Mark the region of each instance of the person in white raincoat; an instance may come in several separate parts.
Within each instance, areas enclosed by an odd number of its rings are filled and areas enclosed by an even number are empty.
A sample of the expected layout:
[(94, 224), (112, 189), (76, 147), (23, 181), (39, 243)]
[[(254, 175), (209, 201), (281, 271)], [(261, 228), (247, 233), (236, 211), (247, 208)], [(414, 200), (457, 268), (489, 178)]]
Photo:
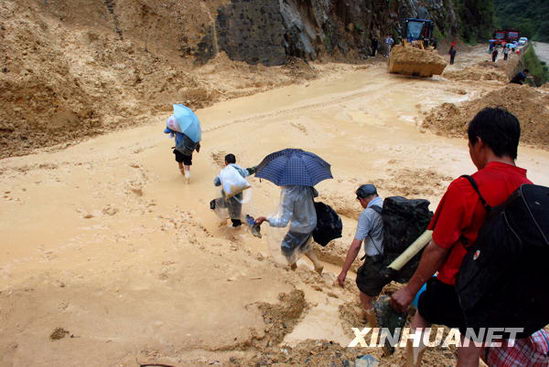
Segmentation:
[[(236, 228), (242, 226), (242, 203), (243, 197), (242, 192), (230, 197), (226, 197), (227, 192), (225, 194), (222, 189), (222, 197), (215, 199), (210, 202), (210, 208), (219, 212), (220, 213), (226, 211), (232, 223), (232, 227)], [(231, 166), (244, 178), (254, 173), (255, 173), (255, 167), (247, 168), (243, 168), (236, 164), (236, 158), (234, 154), (227, 154), (224, 159), (225, 161), (225, 166)], [(214, 178), (214, 186), (222, 186), (222, 179), (220, 174)]]
[(282, 253), (286, 258), (292, 270), (296, 269), (297, 254), (301, 252), (312, 261), (315, 269), (320, 274), (324, 268), (317, 258), (311, 246), (312, 240), (312, 232), (316, 228), (317, 220), (313, 199), (319, 194), (313, 187), (307, 186), (283, 186), (281, 192), (281, 199), (278, 214), (274, 216), (266, 217), (259, 217), (255, 220), (258, 225), (266, 221), (272, 227), (285, 227), (289, 225), (289, 230), (281, 242), (281, 249)]

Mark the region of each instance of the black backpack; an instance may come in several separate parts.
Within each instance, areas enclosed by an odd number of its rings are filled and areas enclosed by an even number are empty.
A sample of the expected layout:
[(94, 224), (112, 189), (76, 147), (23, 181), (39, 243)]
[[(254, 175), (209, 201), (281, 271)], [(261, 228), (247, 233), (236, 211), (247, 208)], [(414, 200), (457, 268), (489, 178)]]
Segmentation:
[[(387, 266), (407, 249), (426, 229), (430, 221), (433, 214), (429, 209), (430, 201), (423, 199), (409, 199), (398, 196), (384, 198), (383, 208), (374, 205), (370, 207), (382, 216), (384, 234), (383, 243), (383, 249), (384, 265)], [(390, 276), (398, 282), (403, 283), (408, 281), (418, 267), (422, 252), (421, 250), (417, 255), (412, 258), (399, 272)]]
[(517, 337), (526, 337), (549, 324), (549, 273), (547, 266), (549, 259), (549, 188), (530, 184), (521, 185), (501, 206), (491, 208), (483, 198), (473, 178), (469, 176), (461, 176), (468, 179), (488, 212), (487, 218), (480, 231), (476, 242), (468, 247), (457, 277), (456, 290), (467, 326), (473, 328), (490, 327), (511, 328), (524, 328), (524, 332)]
[(317, 225), (313, 232), (313, 237), (314, 241), (322, 246), (325, 246), (334, 239), (342, 237), (342, 233), (343, 225), (340, 217), (330, 206), (321, 202), (314, 202), (317, 219)]
[(184, 138), (180, 139), (179, 144), (176, 144), (175, 149), (177, 150), (184, 155), (190, 156), (196, 149), (198, 145), (199, 144), (195, 142), (186, 135), (182, 133), (183, 137)]

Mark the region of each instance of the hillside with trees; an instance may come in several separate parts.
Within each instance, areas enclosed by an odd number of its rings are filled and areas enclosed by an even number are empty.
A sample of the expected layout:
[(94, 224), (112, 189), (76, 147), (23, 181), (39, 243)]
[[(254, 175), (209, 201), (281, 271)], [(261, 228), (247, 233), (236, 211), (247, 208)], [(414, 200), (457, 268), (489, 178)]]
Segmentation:
[(459, 35), (465, 42), (476, 42), (490, 38), (493, 31), (494, 23), (494, 2), (491, 0), (454, 0), (454, 4), (460, 23), (460, 30)]
[(495, 4), (495, 8), (496, 22), (497, 26), (504, 28), (516, 28), (525, 36), (537, 41), (549, 42), (549, 1), (545, 0), (494, 0)]

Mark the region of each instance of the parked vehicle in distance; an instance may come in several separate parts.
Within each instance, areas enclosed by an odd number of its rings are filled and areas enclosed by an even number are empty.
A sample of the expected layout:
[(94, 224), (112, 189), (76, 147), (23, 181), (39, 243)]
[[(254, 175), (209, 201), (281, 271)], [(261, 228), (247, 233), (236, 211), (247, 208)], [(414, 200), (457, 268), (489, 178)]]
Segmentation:
[(495, 45), (501, 45), (519, 40), (519, 31), (517, 30), (496, 30), (493, 35), (493, 39), (495, 40)]
[(518, 45), (521, 46), (522, 46), (528, 43), (528, 38), (526, 37), (520, 37), (518, 41)]

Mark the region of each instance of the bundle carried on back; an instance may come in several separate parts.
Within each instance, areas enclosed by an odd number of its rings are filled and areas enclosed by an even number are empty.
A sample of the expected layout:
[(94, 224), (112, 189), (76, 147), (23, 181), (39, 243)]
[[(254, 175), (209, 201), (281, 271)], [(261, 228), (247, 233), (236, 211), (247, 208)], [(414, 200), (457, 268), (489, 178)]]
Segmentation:
[[(390, 264), (398, 257), (417, 239), (424, 233), (432, 216), (432, 212), (429, 209), (429, 201), (424, 199), (409, 199), (398, 196), (385, 198), (382, 209), (373, 208), (381, 214), (383, 222), (384, 234), (383, 242), (384, 254), (383, 266), (387, 267)], [(405, 265), (399, 271), (388, 273), (389, 278), (388, 281), (393, 280), (403, 283), (409, 280), (417, 268), (422, 253), (422, 249)]]

